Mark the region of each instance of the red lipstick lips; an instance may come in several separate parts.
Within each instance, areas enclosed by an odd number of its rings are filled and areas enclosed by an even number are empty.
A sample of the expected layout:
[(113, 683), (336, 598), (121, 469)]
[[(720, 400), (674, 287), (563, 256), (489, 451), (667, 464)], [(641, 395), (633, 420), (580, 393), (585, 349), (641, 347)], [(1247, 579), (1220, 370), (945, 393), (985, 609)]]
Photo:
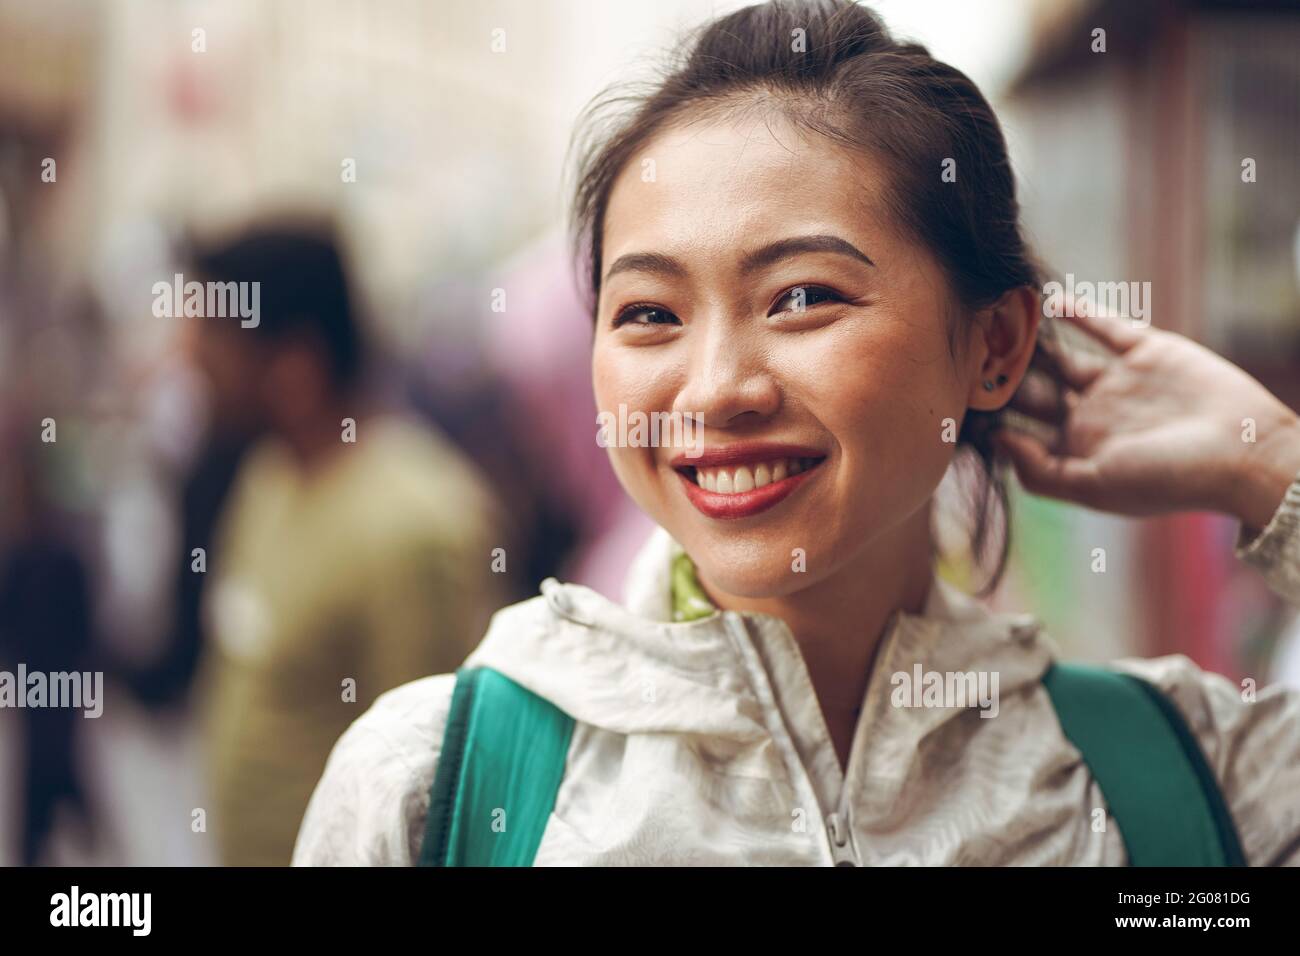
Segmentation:
[[(789, 495), (810, 476), (826, 457), (823, 452), (811, 447), (771, 443), (741, 443), (734, 445), (709, 449), (699, 456), (677, 455), (670, 462), (682, 481), (687, 498), (705, 516), (718, 519), (736, 519), (754, 515), (773, 507)], [(768, 463), (790, 461), (800, 462), (801, 471), (776, 478), (775, 471), (764, 486), (738, 492), (710, 490), (699, 483), (699, 472), (731, 465), (755, 466)], [(729, 473), (725, 479), (729, 490), (732, 478)]]

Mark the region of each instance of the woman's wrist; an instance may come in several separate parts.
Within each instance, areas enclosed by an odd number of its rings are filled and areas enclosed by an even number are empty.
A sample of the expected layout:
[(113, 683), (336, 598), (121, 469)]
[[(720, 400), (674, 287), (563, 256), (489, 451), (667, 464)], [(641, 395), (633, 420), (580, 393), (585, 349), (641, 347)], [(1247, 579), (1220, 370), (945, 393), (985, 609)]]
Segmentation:
[(1243, 443), (1244, 449), (1230, 475), (1223, 510), (1237, 518), (1245, 529), (1256, 531), (1265, 527), (1282, 502), (1288, 488), (1300, 475), (1300, 418), (1283, 405), (1283, 410), (1270, 422), (1260, 424), (1254, 442)]

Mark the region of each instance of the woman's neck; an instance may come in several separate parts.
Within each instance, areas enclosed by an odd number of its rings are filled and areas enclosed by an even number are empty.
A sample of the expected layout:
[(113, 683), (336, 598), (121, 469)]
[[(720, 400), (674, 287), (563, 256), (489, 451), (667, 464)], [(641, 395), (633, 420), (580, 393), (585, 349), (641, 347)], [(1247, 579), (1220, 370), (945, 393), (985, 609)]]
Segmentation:
[(844, 764), (856, 714), (864, 695), (877, 650), (895, 610), (918, 615), (925, 607), (933, 577), (933, 548), (930, 527), (930, 507), (926, 506), (873, 542), (832, 575), (788, 595), (774, 598), (742, 598), (720, 592), (701, 576), (700, 583), (715, 604), (727, 610), (756, 612), (777, 616), (789, 626), (801, 650), (821, 706)]

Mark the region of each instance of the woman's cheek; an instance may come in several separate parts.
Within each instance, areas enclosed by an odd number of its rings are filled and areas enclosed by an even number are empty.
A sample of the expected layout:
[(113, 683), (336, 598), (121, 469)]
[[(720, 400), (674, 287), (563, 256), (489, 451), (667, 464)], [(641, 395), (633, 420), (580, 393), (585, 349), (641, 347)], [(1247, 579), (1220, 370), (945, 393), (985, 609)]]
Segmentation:
[(888, 511), (910, 506), (928, 496), (945, 471), (952, 449), (942, 443), (941, 425), (945, 396), (932, 393), (931, 384), (923, 375), (900, 383), (898, 370), (865, 363), (864, 374), (854, 382), (842, 380), (839, 390), (824, 391), (819, 400), (823, 421), (841, 449), (846, 473), (843, 478), (851, 496), (869, 496), (873, 502), (862, 502), (868, 512), (882, 506)]
[(620, 484), (629, 495), (639, 504), (643, 504), (645, 475), (640, 472), (641, 465), (634, 457), (643, 450), (623, 447), (611, 443), (607, 448), (611, 465)]
[(657, 478), (653, 448), (629, 446), (629, 442), (635, 434), (634, 428), (639, 416), (649, 417), (654, 412), (668, 408), (655, 385), (662, 381), (652, 363), (632, 350), (598, 349), (593, 356), (593, 387), (598, 413), (598, 427), (612, 467), (620, 483), (637, 504), (647, 510), (651, 510)]
[(617, 396), (619, 389), (619, 377), (617, 373), (617, 366), (610, 354), (610, 348), (598, 341), (593, 350), (592, 361), (592, 373), (593, 391), (598, 410), (603, 412), (612, 406), (616, 410), (618, 401)]
[(664, 385), (667, 370), (656, 349), (627, 347), (609, 344), (598, 344), (593, 353), (593, 387), (598, 408), (618, 414), (620, 404), (629, 411), (638, 410), (648, 413), (670, 407), (671, 395)]

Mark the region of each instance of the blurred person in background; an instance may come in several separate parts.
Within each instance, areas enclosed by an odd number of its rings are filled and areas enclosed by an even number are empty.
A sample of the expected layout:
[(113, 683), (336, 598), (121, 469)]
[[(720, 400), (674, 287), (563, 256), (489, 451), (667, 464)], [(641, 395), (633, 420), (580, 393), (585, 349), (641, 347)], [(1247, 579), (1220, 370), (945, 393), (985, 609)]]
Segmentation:
[(490, 550), (495, 546), (493, 504), (480, 477), (442, 436), (378, 409), (362, 383), (365, 353), (340, 253), (329, 231), (299, 226), (266, 226), (194, 255), (196, 277), (203, 282), (260, 283), (256, 322), (213, 315), (202, 317), (200, 360), (222, 402), (239, 403), (246, 429), (260, 423), (266, 437), (248, 452), (216, 534), (220, 551), (205, 609), (213, 637), (202, 672), (203, 710), (219, 861), (227, 865), (287, 865), (300, 819), (334, 740), (381, 692), (415, 678), (456, 667), (476, 641), (495, 600)]
[(218, 548), (216, 539), (217, 521), (229, 497), (242, 459), (264, 427), (255, 403), (255, 363), (248, 362), (234, 339), (202, 323), (184, 327), (183, 348), (188, 360), (210, 384), (207, 427), (194, 456), (181, 476), (179, 511), (179, 536), (170, 591), (172, 606), (163, 646), (154, 659), (143, 665), (120, 665), (134, 693), (144, 703), (155, 708), (181, 704), (188, 698), (207, 637), (202, 608), (209, 575), (192, 570), (193, 550), (202, 549), (208, 563), (216, 563)]
[[(84, 672), (91, 654), (92, 624), (90, 588), (85, 564), (60, 531), (38, 480), (36, 456), (28, 446), (0, 461), (0, 666), (9, 671), (23, 663), (29, 673)], [(23, 761), (21, 863), (25, 865), (50, 864), (46, 855), (61, 806), (74, 810), (86, 843), (94, 844), (98, 821), (79, 766), (78, 743), (83, 711), (72, 707), (44, 706), (17, 708)]]

